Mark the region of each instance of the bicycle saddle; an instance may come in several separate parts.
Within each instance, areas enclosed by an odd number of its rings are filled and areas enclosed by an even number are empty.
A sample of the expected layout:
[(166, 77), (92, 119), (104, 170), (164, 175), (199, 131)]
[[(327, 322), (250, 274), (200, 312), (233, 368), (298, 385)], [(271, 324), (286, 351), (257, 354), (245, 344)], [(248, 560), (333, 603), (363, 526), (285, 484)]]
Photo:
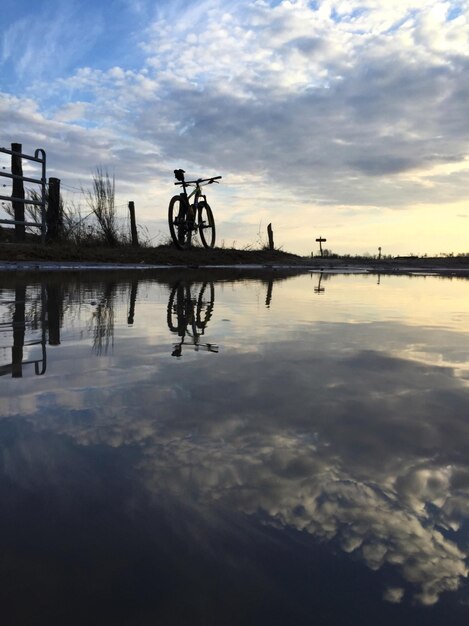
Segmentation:
[(185, 181), (184, 180), (184, 177), (185, 171), (181, 169), (176, 169), (178, 170), (174, 170), (174, 174), (177, 180), (181, 182)]

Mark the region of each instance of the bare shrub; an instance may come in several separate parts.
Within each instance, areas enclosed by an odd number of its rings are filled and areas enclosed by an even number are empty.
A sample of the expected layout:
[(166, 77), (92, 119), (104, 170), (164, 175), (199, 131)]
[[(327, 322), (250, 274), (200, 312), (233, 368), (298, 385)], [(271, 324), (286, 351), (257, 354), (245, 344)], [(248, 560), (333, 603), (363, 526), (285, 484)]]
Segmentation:
[(110, 177), (107, 171), (103, 171), (99, 166), (93, 176), (92, 190), (82, 190), (86, 201), (92, 212), (96, 218), (100, 229), (107, 245), (113, 247), (119, 244), (119, 237), (115, 204), (115, 177)]

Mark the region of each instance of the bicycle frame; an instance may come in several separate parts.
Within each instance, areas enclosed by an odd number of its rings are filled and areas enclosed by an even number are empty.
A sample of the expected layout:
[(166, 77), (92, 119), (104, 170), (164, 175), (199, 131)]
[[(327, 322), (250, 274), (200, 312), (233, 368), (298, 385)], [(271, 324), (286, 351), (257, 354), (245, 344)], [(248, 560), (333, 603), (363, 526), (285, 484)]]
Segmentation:
[[(180, 194), (181, 202), (180, 212), (177, 217), (179, 219), (183, 219), (188, 221), (188, 225), (191, 231), (190, 236), (191, 238), (197, 231), (199, 226), (197, 218), (199, 217), (200, 222), (200, 217), (198, 207), (200, 200), (206, 201), (206, 196), (201, 193), (200, 185), (197, 183), (195, 187), (189, 194), (184, 186), (183, 192)], [(194, 198), (193, 204), (189, 201)], [(184, 212), (181, 214), (181, 209)]]
[[(206, 199), (207, 198), (200, 193), (199, 194), (197, 193), (200, 192), (200, 187), (197, 183), (196, 186), (194, 190), (189, 194), (188, 194), (186, 189), (184, 188), (183, 194), (179, 194), (185, 199), (186, 206), (190, 209), (191, 208), (190, 203), (190, 199), (195, 196), (196, 196), (194, 202), (194, 210), (196, 213), (198, 202), (200, 197), (203, 197), (205, 201)], [(185, 184), (184, 187), (186, 186)]]

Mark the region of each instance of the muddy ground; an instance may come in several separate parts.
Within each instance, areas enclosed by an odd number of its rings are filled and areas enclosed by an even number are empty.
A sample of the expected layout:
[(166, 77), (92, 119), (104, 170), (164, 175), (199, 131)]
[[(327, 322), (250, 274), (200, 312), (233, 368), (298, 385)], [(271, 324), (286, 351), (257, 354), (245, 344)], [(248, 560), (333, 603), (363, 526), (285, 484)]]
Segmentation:
[(211, 249), (197, 248), (181, 251), (171, 246), (164, 246), (143, 248), (121, 247), (114, 248), (96, 247), (77, 247), (69, 245), (53, 245), (0, 243), (0, 265), (7, 266), (32, 262), (42, 265), (41, 262), (54, 263), (113, 264), (204, 267), (205, 266), (239, 266), (244, 265), (300, 267), (318, 269), (362, 268), (379, 271), (401, 271), (418, 270), (457, 273), (462, 275), (469, 274), (469, 257), (440, 258), (408, 258), (378, 259), (358, 257), (336, 258), (305, 257), (282, 251), (236, 249), (230, 248), (217, 248)]

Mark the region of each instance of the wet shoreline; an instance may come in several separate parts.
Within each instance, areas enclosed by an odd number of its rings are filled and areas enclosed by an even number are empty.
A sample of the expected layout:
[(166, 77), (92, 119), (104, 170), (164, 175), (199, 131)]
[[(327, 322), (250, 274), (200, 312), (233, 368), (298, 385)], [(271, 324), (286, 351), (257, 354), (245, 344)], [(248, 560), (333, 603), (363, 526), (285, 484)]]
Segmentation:
[(469, 276), (469, 264), (459, 264), (455, 265), (447, 264), (442, 265), (419, 261), (403, 264), (396, 262), (357, 264), (340, 261), (336, 262), (326, 261), (321, 263), (319, 259), (298, 263), (261, 263), (203, 264), (183, 263), (179, 264), (149, 263), (112, 263), (77, 261), (40, 261), (36, 260), (20, 261), (0, 261), (0, 273), (23, 272), (56, 272), (129, 271), (146, 272), (155, 270), (159, 271), (194, 270), (207, 271), (211, 273), (218, 271), (267, 272), (292, 272), (372, 274), (440, 275), (445, 276)]

